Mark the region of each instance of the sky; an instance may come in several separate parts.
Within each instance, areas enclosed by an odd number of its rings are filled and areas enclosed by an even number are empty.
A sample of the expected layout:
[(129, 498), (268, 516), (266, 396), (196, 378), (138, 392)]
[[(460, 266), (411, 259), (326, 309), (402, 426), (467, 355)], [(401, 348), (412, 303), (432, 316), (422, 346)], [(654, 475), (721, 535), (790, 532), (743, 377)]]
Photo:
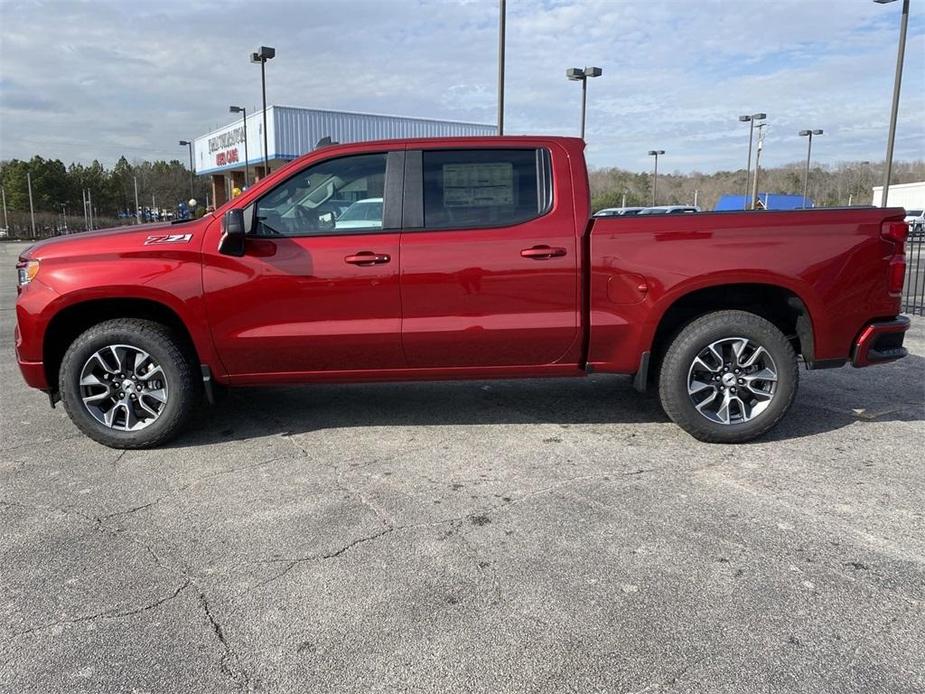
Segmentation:
[[(124, 0), (52, 1), (0, 0), (0, 159), (42, 157), (111, 165), (118, 159), (186, 159), (186, 152), (176, 144), (231, 122), (229, 104), (258, 109), (260, 100), (259, 66), (249, 63), (249, 53), (261, 45), (275, 46), (278, 56), (267, 65), (268, 103), (492, 123), (496, 121), (498, 0), (184, 0)], [(659, 170), (685, 172), (745, 168), (749, 129), (737, 115), (766, 111), (769, 125), (762, 162), (770, 167), (803, 160), (807, 142), (796, 133), (805, 128), (825, 129), (812, 143), (815, 163), (884, 159), (897, 48), (901, 1), (883, 5), (863, 0), (508, 0), (505, 133), (578, 135), (581, 85), (565, 78), (567, 67), (601, 66), (604, 75), (588, 82), (587, 157), (592, 166), (649, 170), (649, 149), (665, 149)], [(895, 156), (897, 160), (925, 159), (925, 1), (912, 3)]]

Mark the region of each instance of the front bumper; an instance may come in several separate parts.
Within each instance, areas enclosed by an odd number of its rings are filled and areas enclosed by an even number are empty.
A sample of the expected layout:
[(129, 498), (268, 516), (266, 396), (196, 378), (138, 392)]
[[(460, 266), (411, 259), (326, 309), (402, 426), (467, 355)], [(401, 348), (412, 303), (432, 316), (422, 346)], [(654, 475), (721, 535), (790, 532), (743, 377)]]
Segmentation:
[(908, 352), (903, 346), (904, 336), (910, 325), (910, 318), (903, 316), (899, 316), (893, 320), (872, 322), (862, 330), (852, 350), (852, 365), (856, 367), (863, 367), (897, 360), (906, 356)]
[(14, 346), (17, 362), (20, 370), (26, 383), (31, 387), (46, 390), (49, 388), (46, 375), (43, 361), (30, 361), (23, 358), (21, 349), (22, 345), (22, 339), (18, 324), (14, 330)]

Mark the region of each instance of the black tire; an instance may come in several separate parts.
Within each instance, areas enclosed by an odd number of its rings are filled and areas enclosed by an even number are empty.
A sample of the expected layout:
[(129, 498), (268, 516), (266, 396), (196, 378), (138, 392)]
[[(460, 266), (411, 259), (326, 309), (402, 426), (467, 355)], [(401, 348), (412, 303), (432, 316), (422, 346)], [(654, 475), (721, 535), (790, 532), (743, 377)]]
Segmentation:
[[(59, 388), (62, 402), (70, 418), (81, 431), (94, 440), (109, 447), (120, 449), (135, 449), (156, 447), (177, 436), (188, 422), (196, 404), (201, 396), (201, 385), (195, 377), (194, 359), (182, 341), (166, 326), (149, 320), (126, 318), (105, 321), (93, 326), (80, 335), (67, 349), (59, 369)], [(161, 367), (169, 389), (167, 400), (155, 420), (143, 428), (133, 431), (110, 428), (93, 416), (81, 398), (80, 384), (81, 372), (88, 360), (99, 350), (111, 345), (129, 345), (147, 352)]]
[[(770, 321), (751, 313), (735, 309), (710, 313), (693, 320), (674, 337), (662, 362), (659, 374), (659, 395), (663, 409), (672, 420), (690, 434), (701, 441), (715, 443), (742, 443), (760, 436), (775, 426), (788, 411), (797, 392), (799, 373), (796, 353), (786, 336)], [(766, 408), (748, 421), (725, 423), (713, 421), (699, 411), (688, 392), (688, 377), (695, 359), (702, 351), (715, 342), (735, 337), (746, 338), (764, 348), (773, 360), (777, 373), (776, 389)]]

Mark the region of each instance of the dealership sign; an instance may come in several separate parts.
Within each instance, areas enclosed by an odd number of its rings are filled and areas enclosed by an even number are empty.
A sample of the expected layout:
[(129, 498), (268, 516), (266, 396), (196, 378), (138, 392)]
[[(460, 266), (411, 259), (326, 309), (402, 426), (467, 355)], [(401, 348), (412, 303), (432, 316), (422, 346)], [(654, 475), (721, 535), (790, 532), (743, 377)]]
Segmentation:
[(208, 147), (210, 155), (215, 155), (215, 166), (222, 166), (239, 162), (240, 158), (237, 145), (244, 142), (245, 138), (245, 129), (242, 127), (236, 127), (208, 139)]
[(215, 157), (215, 165), (220, 166), (236, 163), (240, 160), (238, 148), (236, 147), (233, 149), (217, 153)]

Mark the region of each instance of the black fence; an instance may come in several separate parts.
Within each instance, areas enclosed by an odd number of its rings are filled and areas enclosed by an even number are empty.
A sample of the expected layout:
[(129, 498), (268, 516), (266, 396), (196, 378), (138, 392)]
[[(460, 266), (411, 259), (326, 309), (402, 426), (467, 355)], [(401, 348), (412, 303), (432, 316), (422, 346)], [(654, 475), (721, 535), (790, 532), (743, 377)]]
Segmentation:
[(902, 312), (911, 315), (925, 315), (925, 251), (925, 230), (919, 229), (914, 232), (910, 232), (906, 248), (906, 259), (907, 265), (902, 302)]

